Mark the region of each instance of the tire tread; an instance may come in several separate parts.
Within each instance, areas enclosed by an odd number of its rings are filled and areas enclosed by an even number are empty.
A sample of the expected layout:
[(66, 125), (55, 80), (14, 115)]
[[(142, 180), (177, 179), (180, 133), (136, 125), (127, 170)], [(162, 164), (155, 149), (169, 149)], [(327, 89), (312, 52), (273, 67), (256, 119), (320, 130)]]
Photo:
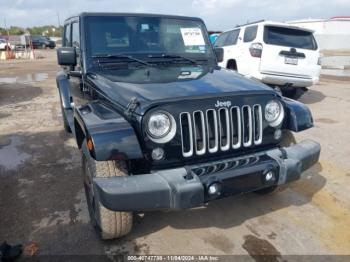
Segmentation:
[[(102, 239), (112, 239), (121, 237), (127, 234), (131, 231), (133, 220), (132, 212), (118, 212), (112, 211), (106, 208), (98, 201), (97, 206), (99, 210), (97, 211), (100, 216), (100, 221), (99, 226), (101, 231), (101, 235)], [(91, 168), (91, 172), (94, 173), (96, 177), (106, 177), (127, 176), (128, 172), (126, 164), (124, 161), (97, 161), (89, 156), (87, 156)]]

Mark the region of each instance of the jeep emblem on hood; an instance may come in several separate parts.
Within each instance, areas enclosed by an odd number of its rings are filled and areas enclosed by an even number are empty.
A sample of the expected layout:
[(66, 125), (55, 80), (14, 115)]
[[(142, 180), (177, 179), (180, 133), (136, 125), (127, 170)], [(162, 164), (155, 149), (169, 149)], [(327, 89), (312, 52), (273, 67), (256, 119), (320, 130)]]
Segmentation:
[(231, 101), (220, 101), (218, 99), (215, 105), (215, 107), (230, 107), (232, 105)]

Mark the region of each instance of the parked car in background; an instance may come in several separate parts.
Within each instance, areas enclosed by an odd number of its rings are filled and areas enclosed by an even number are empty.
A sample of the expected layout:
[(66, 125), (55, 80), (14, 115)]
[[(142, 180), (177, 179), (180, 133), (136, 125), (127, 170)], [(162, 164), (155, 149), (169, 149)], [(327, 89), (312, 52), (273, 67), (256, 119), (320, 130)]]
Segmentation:
[(297, 98), (307, 90), (306, 88), (318, 82), (321, 67), (319, 50), (312, 31), (307, 29), (296, 27), (288, 24), (268, 21), (259, 21), (252, 23), (237, 27), (220, 35), (215, 42), (215, 47), (222, 47), (224, 50), (224, 60), (219, 65), (223, 67), (235, 70), (239, 73), (262, 82), (280, 90), (285, 95), (290, 97)]
[(56, 46), (55, 41), (50, 40), (50, 38), (41, 36), (32, 36), (32, 42), (33, 48), (37, 49), (40, 48), (44, 49), (47, 48), (54, 49)]
[(5, 39), (0, 39), (0, 50), (14, 50), (15, 48), (15, 46), (11, 44)]

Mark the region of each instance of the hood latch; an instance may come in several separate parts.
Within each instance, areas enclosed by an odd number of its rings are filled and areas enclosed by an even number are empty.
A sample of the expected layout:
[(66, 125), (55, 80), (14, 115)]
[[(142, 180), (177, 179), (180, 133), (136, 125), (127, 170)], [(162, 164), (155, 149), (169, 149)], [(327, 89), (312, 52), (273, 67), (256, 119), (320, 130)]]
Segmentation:
[(140, 104), (140, 102), (136, 99), (138, 98), (134, 97), (132, 98), (131, 98), (127, 106), (127, 110), (126, 108), (125, 113), (127, 116), (131, 116), (136, 109)]

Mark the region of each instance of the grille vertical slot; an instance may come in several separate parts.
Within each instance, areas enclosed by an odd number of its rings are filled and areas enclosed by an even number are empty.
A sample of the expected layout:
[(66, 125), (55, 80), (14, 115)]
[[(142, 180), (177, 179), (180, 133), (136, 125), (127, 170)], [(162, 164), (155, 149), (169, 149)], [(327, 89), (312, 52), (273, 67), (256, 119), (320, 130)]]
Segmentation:
[(262, 142), (262, 109), (261, 105), (254, 105), (253, 109), (254, 127), (254, 144), (257, 145), (261, 144)]
[(220, 142), (219, 140), (221, 150), (224, 151), (228, 150), (230, 147), (230, 125), (229, 112), (228, 108), (221, 108), (218, 110), (219, 120), (219, 132)]
[(206, 111), (206, 121), (207, 131), (208, 147), (208, 151), (211, 153), (217, 152), (218, 150), (219, 139), (218, 128), (217, 112), (213, 109), (210, 109)]
[(231, 128), (232, 146), (235, 150), (236, 149), (241, 147), (242, 134), (241, 125), (241, 115), (239, 107), (235, 106), (236, 107), (232, 107), (230, 111), (231, 115), (230, 114), (231, 120)]
[(242, 125), (243, 141), (243, 145), (244, 147), (248, 147), (252, 145), (253, 127), (252, 115), (252, 111), (250, 106), (245, 105), (245, 106), (242, 107)]
[(197, 155), (201, 155), (205, 153), (206, 151), (206, 132), (204, 114), (202, 111), (197, 111), (193, 112), (194, 132), (194, 138), (195, 150)]
[(189, 113), (185, 112), (180, 114), (180, 123), (181, 133), (182, 141), (181, 139), (182, 145), (182, 153), (184, 157), (188, 157), (193, 155), (193, 136), (191, 116)]

